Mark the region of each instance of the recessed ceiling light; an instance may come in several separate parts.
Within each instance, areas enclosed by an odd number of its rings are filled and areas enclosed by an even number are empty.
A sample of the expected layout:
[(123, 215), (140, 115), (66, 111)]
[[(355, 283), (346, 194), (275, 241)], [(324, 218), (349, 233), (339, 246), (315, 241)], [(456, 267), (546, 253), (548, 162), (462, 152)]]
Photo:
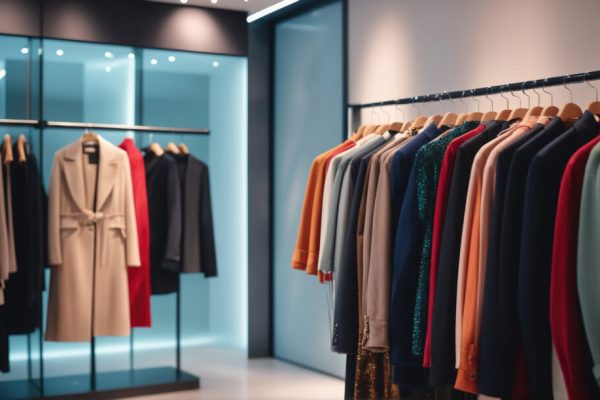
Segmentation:
[(105, 67), (105, 71), (108, 73), (112, 71), (112, 69), (110, 65)]
[(150, 62), (152, 65), (156, 65), (158, 64), (158, 60), (155, 58), (154, 58), (150, 60)]
[(64, 51), (61, 49), (57, 49), (56, 51), (56, 55), (58, 56), (62, 56), (64, 55)]
[(212, 5), (213, 4), (215, 4), (219, 1), (217, 0), (211, 0)]
[(169, 62), (174, 62), (176, 61), (176, 57), (174, 56), (169, 56), (168, 59)]
[(181, 0), (179, 1), (183, 4), (187, 4), (188, 2), (188, 0)]
[(3, 67), (1, 70), (0, 68), (0, 80), (2, 80), (6, 75), (6, 71)]
[(114, 58), (114, 54), (109, 51), (106, 51), (104, 54), (105, 57), (108, 58), (112, 58), (110, 59)]
[(24, 47), (20, 50), (21, 54), (28, 54), (29, 52), (29, 48), (25, 47)]
[(135, 58), (135, 54), (131, 52), (128, 54), (128, 58), (131, 60)]
[(216, 68), (220, 66), (220, 65), (219, 61), (213, 61), (212, 64), (212, 66)]

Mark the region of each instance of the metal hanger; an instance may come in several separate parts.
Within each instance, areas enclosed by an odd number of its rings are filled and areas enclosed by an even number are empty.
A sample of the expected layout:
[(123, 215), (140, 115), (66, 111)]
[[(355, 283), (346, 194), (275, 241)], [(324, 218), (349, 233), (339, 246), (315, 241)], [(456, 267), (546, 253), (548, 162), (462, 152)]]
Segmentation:
[(402, 131), (403, 123), (407, 119), (404, 117), (406, 117), (405, 113), (403, 109), (399, 108), (399, 104), (400, 103), (396, 102), (395, 107), (396, 112), (402, 114), (402, 117), (395, 122), (394, 121), (391, 125), (390, 130), (397, 131), (399, 132)]
[(488, 87), (484, 96), (490, 103), (490, 111), (484, 113), (481, 120), (484, 121), (491, 121), (495, 119), (497, 115), (497, 114), (494, 110), (494, 104), (493, 100), (490, 96), (489, 98), (489, 93), (490, 87)]
[[(527, 97), (528, 105), (528, 110), (524, 118), (526, 120), (530, 119), (532, 117), (540, 117), (542, 113), (543, 109), (544, 108), (539, 106), (539, 105), (531, 107), (531, 99), (530, 95), (526, 93), (524, 86), (525, 86), (526, 82), (524, 82), (522, 86), (522, 93)], [(532, 81), (534, 86), (535, 84), (536, 83)]]
[(586, 78), (586, 76), (590, 73), (585, 73), (583, 78), (585, 83), (589, 86), (594, 89), (595, 93), (595, 101), (590, 102), (587, 107), (587, 110), (594, 114), (595, 115), (600, 115), (600, 104), (598, 92), (598, 87), (595, 86), (590, 83)]
[(583, 113), (581, 109), (577, 104), (573, 103), (573, 94), (572, 90), (567, 85), (566, 81), (569, 76), (568, 74), (564, 79), (563, 84), (564, 88), (569, 91), (570, 97), (570, 102), (566, 104), (561, 107), (558, 113), (558, 117), (565, 121), (572, 121), (576, 120), (581, 117)]
[[(458, 115), (456, 113), (450, 112), (446, 112), (441, 120), (438, 125), (438, 127), (445, 126), (456, 126), (457, 124)], [(442, 106), (443, 93), (448, 94), (449, 99), (454, 103), (450, 98), (450, 95), (445, 91), (439, 96), (439, 100), (440, 108), (443, 113), (443, 104)]]
[(480, 112), (480, 103), (474, 96), (474, 90), (471, 90), (471, 98), (477, 105), (477, 111), (475, 112), (470, 113), (467, 117), (467, 121), (481, 121), (481, 119), (483, 115), (484, 114)]
[[(542, 116), (551, 117), (553, 117), (557, 116), (559, 109), (554, 105), (553, 94), (551, 91), (547, 90), (545, 86), (541, 86), (541, 91), (549, 95), (550, 97), (550, 105), (544, 108), (542, 112)], [(549, 82), (547, 77), (544, 81), (545, 85)]]
[(508, 119), (509, 121), (515, 119), (523, 119), (523, 118), (526, 114), (528, 110), (526, 108), (522, 108), (522, 100), (520, 96), (515, 95), (513, 91), (511, 90), (508, 92), (514, 97), (518, 99), (519, 103), (519, 107), (513, 110), (509, 116)]

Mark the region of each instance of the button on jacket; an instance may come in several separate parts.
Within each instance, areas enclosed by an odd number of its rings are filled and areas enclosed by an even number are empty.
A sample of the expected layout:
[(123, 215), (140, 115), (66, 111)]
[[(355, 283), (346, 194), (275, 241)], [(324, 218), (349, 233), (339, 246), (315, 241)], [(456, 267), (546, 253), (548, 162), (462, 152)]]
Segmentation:
[(528, 174), (523, 216), (522, 246), (519, 263), (518, 292), (518, 303), (519, 323), (524, 345), (527, 367), (527, 374), (535, 398), (552, 398), (552, 364), (551, 360), (552, 348), (549, 318), (550, 275), (552, 259), (552, 247), (556, 207), (562, 174), (569, 159), (577, 149), (598, 135), (600, 131), (600, 123), (596, 122), (594, 115), (587, 110), (580, 119), (576, 121), (573, 127), (544, 148), (534, 157)]
[(592, 371), (598, 387), (600, 388), (600, 325), (599, 312), (600, 298), (598, 290), (598, 282), (600, 282), (600, 248), (598, 244), (600, 237), (600, 211), (598, 207), (600, 203), (600, 145), (596, 145), (592, 151), (586, 166), (581, 203), (578, 243), (577, 276), (577, 285), (582, 317), (588, 344), (590, 349), (594, 365)]
[[(585, 336), (582, 329), (582, 323), (577, 290), (577, 256), (578, 232), (584, 176), (587, 162), (592, 150), (600, 140), (599, 136), (581, 148), (572, 156), (567, 165), (561, 183), (555, 221), (550, 296), (550, 323), (553, 342), (563, 374), (570, 399), (582, 399), (589, 398), (585, 377), (591, 374), (589, 370), (584, 371), (584, 361), (583, 352), (585, 347)], [(586, 213), (585, 218), (590, 218)]]
[(127, 266), (140, 266), (137, 228), (129, 162), (125, 152), (99, 137), (99, 163), (94, 165), (89, 162), (83, 151), (83, 139), (79, 140), (58, 151), (55, 156), (49, 189), (48, 232), (48, 262), (52, 265), (49, 298), (46, 339), (50, 341), (89, 341), (92, 336), (122, 336), (130, 334), (130, 325)]
[(423, 364), (426, 368), (431, 366), (431, 327), (433, 316), (433, 310), (437, 275), (439, 260), (439, 252), (441, 245), (441, 238), (443, 231), (443, 225), (445, 217), (448, 197), (455, 162), (459, 147), (465, 142), (483, 131), (486, 126), (482, 124), (476, 128), (469, 132), (453, 140), (447, 148), (442, 164), (435, 203), (435, 211), (432, 235), (432, 243), (429, 286), (427, 318), (427, 330), (424, 351), (424, 359)]
[(523, 203), (525, 194), (527, 173), (532, 159), (538, 151), (565, 131), (566, 127), (559, 118), (554, 118), (544, 129), (518, 148), (510, 164), (508, 175), (505, 199), (502, 214), (512, 216), (503, 220), (500, 237), (498, 289), (500, 308), (494, 317), (497, 321), (498, 326), (502, 326), (502, 331), (490, 352), (486, 352), (486, 373), (480, 377), (479, 382), (483, 393), (498, 397), (507, 397), (511, 395), (516, 377), (523, 382), (523, 375), (516, 372), (517, 359), (519, 340), (517, 314), (517, 277), (523, 210)]
[(460, 146), (457, 156), (448, 198), (447, 209), (441, 244), (436, 291), (432, 324), (431, 351), (432, 360), (430, 374), (430, 383), (434, 386), (453, 385), (455, 380), (455, 327), (457, 276), (463, 220), (471, 168), (474, 157), (480, 148), (495, 137), (507, 124), (502, 121), (492, 121), (482, 133), (470, 139)]

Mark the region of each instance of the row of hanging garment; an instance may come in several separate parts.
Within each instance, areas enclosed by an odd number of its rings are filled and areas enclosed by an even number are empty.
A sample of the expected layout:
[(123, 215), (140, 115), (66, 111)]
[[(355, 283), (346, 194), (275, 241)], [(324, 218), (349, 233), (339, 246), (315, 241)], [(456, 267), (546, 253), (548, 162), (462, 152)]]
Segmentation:
[(332, 350), (347, 354), (346, 397), (379, 399), (427, 395), (436, 390), (438, 396), (447, 397), (465, 393), (504, 398), (599, 398), (600, 332), (597, 283), (600, 278), (600, 255), (595, 244), (600, 238), (599, 186), (600, 162), (600, 103), (592, 102), (584, 113), (576, 104), (494, 112), (422, 117), (408, 123), (361, 127), (352, 138), (314, 158), (309, 174), (292, 267), (317, 276), (321, 282), (333, 279), (334, 308)]
[(38, 170), (37, 162), (24, 135), (20, 135), (14, 144), (10, 135), (5, 135), (1, 146), (0, 201), (0, 372), (9, 372), (9, 334), (29, 334), (39, 327), (41, 322), (39, 308), (43, 284), (43, 270), (45, 263), (46, 239), (46, 199)]
[(80, 139), (58, 151), (55, 156), (49, 190), (48, 223), (48, 262), (51, 266), (46, 341), (88, 341), (95, 336), (128, 336), (132, 327), (151, 327), (150, 294), (175, 293), (179, 288), (180, 273), (201, 272), (208, 278), (217, 274), (208, 170), (207, 165), (190, 154), (185, 145), (180, 146), (184, 153), (171, 143), (165, 152), (157, 143), (148, 147), (143, 157), (131, 138), (125, 139), (118, 148), (93, 132), (86, 132)]

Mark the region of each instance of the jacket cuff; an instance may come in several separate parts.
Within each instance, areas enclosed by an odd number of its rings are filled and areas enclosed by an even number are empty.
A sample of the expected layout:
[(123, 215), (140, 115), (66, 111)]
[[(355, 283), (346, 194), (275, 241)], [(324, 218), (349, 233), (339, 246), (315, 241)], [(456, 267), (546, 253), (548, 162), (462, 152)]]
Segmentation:
[(389, 350), (389, 339), (388, 335), (389, 329), (389, 324), (385, 321), (377, 321), (369, 320), (368, 316), (365, 316), (363, 336), (364, 339), (363, 344), (365, 348), (373, 352), (384, 352)]
[(308, 251), (299, 250), (295, 250), (292, 259), (291, 264), (294, 269), (305, 270), (306, 268)]
[(478, 347), (475, 345), (471, 345), (466, 348), (461, 348), (461, 359), (460, 366), (457, 372), (457, 376), (454, 388), (466, 392), (476, 394), (478, 390), (477, 381), (477, 373)]
[(161, 266), (162, 269), (171, 270), (169, 271), (176, 272), (180, 272), (180, 260), (163, 259)]

